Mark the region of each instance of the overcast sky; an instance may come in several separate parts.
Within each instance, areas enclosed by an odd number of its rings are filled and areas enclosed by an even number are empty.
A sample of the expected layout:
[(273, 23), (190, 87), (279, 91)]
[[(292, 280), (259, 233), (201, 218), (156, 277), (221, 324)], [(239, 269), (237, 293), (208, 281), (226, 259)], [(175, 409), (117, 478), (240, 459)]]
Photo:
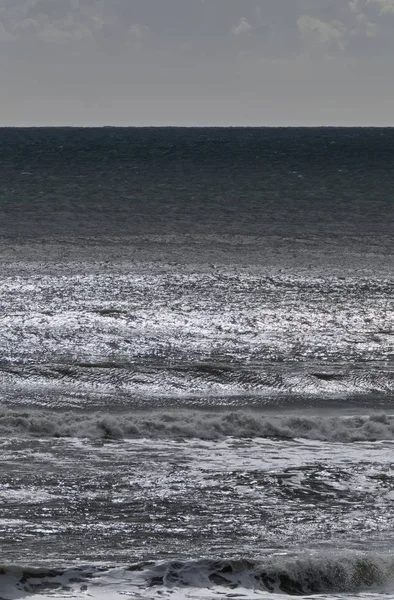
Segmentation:
[(147, 124), (206, 125), (394, 125), (394, 0), (0, 0), (0, 13), (1, 125), (142, 125)]

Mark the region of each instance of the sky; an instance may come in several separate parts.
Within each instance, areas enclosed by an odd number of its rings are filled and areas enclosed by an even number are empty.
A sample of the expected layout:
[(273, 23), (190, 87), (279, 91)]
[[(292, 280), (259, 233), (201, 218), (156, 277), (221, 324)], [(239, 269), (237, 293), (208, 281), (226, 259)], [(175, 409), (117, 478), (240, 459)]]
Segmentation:
[(0, 0), (0, 125), (122, 125), (267, 125), (394, 125), (394, 0)]

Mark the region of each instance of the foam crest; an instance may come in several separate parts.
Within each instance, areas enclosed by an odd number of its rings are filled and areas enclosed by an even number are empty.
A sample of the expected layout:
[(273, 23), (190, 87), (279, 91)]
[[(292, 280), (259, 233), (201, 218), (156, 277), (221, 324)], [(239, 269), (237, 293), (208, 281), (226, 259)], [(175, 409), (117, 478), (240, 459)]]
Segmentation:
[(360, 441), (394, 440), (394, 417), (384, 414), (356, 417), (275, 416), (249, 411), (212, 412), (204, 411), (165, 411), (135, 412), (113, 414), (97, 412), (64, 412), (44, 410), (21, 410), (1, 409), (0, 414), (0, 436), (44, 437), (71, 437), (97, 439), (160, 438), (219, 440), (227, 437), (289, 439), (300, 438), (325, 441), (350, 443)]

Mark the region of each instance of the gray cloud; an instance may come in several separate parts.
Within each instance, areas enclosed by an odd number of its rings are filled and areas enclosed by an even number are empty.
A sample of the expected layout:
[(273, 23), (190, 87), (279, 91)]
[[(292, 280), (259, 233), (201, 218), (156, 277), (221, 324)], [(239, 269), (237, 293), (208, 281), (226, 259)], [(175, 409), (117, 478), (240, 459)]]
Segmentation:
[(242, 17), (237, 25), (232, 28), (232, 32), (236, 35), (243, 35), (251, 33), (253, 29), (253, 28), (245, 17)]
[(303, 15), (296, 21), (302, 37), (308, 46), (310, 44), (315, 49), (316, 45), (324, 45), (328, 51), (332, 49), (344, 51), (346, 49), (347, 27), (340, 21), (324, 21), (308, 15)]
[[(394, 1), (392, 0), (371, 0), (372, 5), (374, 3), (379, 7), (379, 11), (380, 15), (387, 14), (394, 14)], [(359, 3), (360, 4), (365, 4), (365, 0), (364, 1)]]

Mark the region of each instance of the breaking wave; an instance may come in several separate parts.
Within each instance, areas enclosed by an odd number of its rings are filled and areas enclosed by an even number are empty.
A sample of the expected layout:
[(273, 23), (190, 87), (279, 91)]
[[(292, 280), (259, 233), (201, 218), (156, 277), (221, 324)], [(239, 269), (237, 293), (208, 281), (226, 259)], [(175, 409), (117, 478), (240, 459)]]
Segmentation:
[(394, 564), (394, 557), (351, 553), (292, 556), (274, 556), (262, 561), (236, 560), (227, 560), (166, 563), (155, 567), (152, 571), (150, 585), (210, 587), (214, 585), (249, 588), (295, 595), (322, 593), (354, 593), (366, 590), (380, 590), (389, 588), (394, 582), (393, 568)]
[(301, 438), (334, 442), (344, 442), (394, 440), (394, 417), (383, 413), (366, 416), (336, 417), (268, 415), (250, 411), (215, 412), (201, 411), (167, 411), (133, 412), (112, 414), (97, 412), (64, 412), (45, 410), (23, 410), (1, 409), (0, 414), (0, 436), (47, 437), (68, 437), (102, 439), (148, 438), (152, 439), (169, 438), (216, 440), (228, 437), (288, 439)]
[(67, 569), (8, 567), (0, 567), (0, 586), (3, 598), (14, 598), (34, 594), (81, 591), (95, 598), (95, 587), (125, 593), (135, 595), (138, 588), (138, 597), (143, 597), (143, 590), (162, 587), (173, 588), (241, 588), (296, 595), (327, 593), (356, 593), (364, 591), (386, 592), (394, 586), (394, 556), (349, 552), (319, 554), (287, 555), (273, 555), (260, 560), (237, 559), (231, 560), (220, 560), (174, 561), (162, 563), (143, 563), (122, 567), (78, 567)]

